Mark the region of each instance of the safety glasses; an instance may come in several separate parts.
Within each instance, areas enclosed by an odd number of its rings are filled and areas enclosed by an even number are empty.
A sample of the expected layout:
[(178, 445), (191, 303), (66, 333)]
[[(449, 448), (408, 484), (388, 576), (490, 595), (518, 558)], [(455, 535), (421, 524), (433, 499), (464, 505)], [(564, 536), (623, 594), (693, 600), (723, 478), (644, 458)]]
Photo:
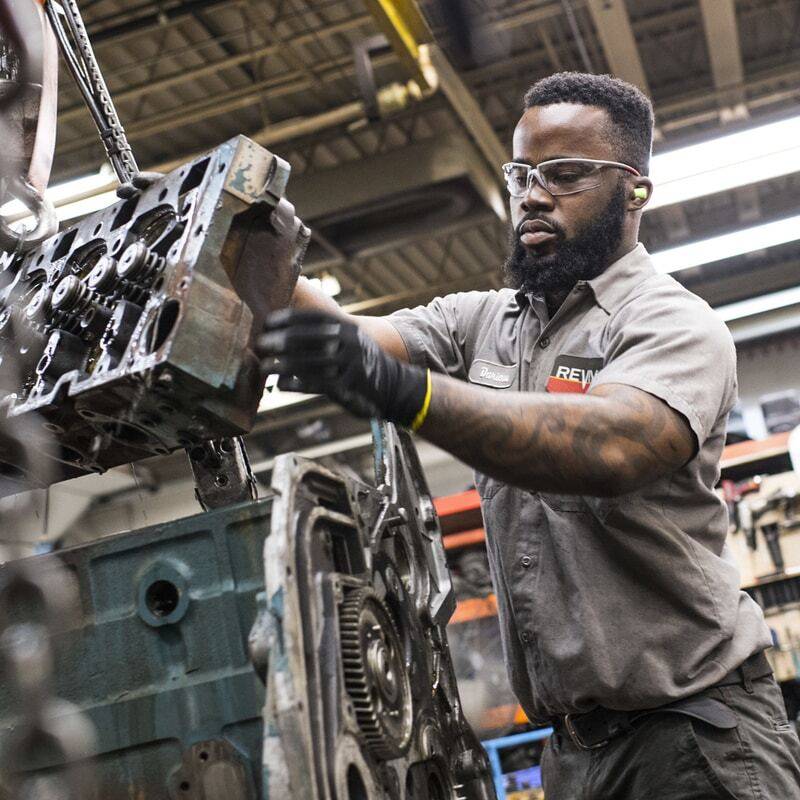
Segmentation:
[(509, 193), (512, 197), (521, 197), (530, 192), (534, 179), (552, 196), (560, 196), (578, 193), (598, 187), (601, 182), (601, 171), (606, 168), (613, 168), (625, 170), (636, 176), (641, 176), (636, 169), (624, 163), (594, 159), (560, 158), (542, 162), (534, 167), (527, 164), (512, 162), (506, 163), (502, 167)]

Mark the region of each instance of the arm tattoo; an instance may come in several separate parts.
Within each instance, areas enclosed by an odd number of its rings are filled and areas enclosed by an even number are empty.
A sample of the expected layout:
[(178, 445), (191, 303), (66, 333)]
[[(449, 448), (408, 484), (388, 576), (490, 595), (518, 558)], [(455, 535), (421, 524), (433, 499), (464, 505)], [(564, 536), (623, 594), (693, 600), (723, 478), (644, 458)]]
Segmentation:
[(476, 469), (501, 481), (533, 491), (609, 496), (630, 492), (680, 468), (696, 454), (696, 440), (685, 418), (658, 398), (638, 389), (618, 384), (604, 385), (586, 395), (554, 395), (539, 393), (501, 393), (438, 375), (433, 376), (432, 399), (428, 417), (418, 433)]

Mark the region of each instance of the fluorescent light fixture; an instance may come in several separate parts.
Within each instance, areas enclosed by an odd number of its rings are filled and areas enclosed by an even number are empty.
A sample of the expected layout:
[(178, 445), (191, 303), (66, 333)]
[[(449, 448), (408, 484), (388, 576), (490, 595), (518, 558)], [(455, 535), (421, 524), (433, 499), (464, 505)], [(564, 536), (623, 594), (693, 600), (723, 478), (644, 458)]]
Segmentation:
[(770, 222), (674, 247), (651, 254), (655, 265), (661, 273), (672, 273), (700, 265), (725, 259), (800, 239), (800, 214), (784, 219)]
[(69, 221), (109, 206), (118, 201), (115, 190), (111, 190), (100, 194), (91, 195), (75, 201), (56, 207), (56, 213), (60, 221)]
[[(47, 188), (44, 195), (56, 206), (62, 206), (95, 194), (99, 190), (107, 186), (114, 181), (112, 176), (104, 172), (85, 176)], [(28, 210), (21, 202), (14, 200), (5, 204), (0, 211), (5, 216), (9, 216), (23, 214), (28, 215)]]
[(800, 304), (800, 286), (787, 289), (761, 296), (744, 300), (718, 307), (714, 309), (725, 322), (731, 321), (790, 306)]
[[(72, 180), (48, 188), (44, 194), (55, 205), (57, 218), (61, 222), (66, 222), (101, 209), (110, 205), (118, 200), (115, 192), (117, 181), (109, 171), (102, 170), (97, 173)], [(5, 217), (11, 221), (11, 227), (17, 230), (34, 227), (34, 219), (25, 206), (16, 199), (3, 205), (0, 212)]]
[[(91, 194), (80, 199), (57, 206), (55, 210), (58, 222), (68, 222), (72, 220), (102, 209), (118, 201), (115, 190), (112, 190), (98, 194)], [(15, 220), (9, 225), (14, 229), (20, 231), (26, 228), (34, 228), (34, 219), (32, 215), (26, 215)]]
[(655, 155), (651, 160), (650, 176), (655, 184), (653, 195), (645, 210), (651, 210), (698, 197), (728, 190), (741, 186), (800, 171), (800, 116), (766, 124)]

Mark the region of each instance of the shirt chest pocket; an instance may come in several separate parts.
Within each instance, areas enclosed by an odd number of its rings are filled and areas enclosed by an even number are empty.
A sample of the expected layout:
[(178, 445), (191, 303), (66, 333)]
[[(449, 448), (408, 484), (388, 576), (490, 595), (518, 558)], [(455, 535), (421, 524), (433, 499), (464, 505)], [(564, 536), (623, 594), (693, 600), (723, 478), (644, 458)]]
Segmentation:
[(560, 512), (566, 514), (581, 514), (591, 516), (603, 522), (618, 502), (615, 498), (596, 497), (575, 495), (540, 493), (539, 496), (544, 506), (555, 512)]
[(581, 496), (545, 493), (540, 493), (539, 497), (544, 504), (555, 511), (578, 513), (589, 513), (589, 508)]

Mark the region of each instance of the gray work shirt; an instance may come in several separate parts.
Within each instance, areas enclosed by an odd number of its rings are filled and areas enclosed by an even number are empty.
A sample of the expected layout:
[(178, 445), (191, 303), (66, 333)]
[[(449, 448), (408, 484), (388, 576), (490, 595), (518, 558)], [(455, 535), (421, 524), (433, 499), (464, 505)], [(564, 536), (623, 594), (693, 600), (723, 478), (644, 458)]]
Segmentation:
[(696, 456), (682, 468), (633, 493), (611, 499), (571, 494), (532, 493), (476, 473), (506, 660), (513, 689), (531, 720), (601, 706), (628, 711), (655, 707), (707, 688), (756, 651), (772, 644), (760, 607), (739, 588), (739, 572), (726, 547), (727, 509), (715, 493), (727, 417), (737, 394), (735, 346), (725, 325), (706, 304), (667, 275), (657, 273), (645, 248), (640, 244), (594, 280), (579, 283), (551, 320), (543, 300), (510, 290), (451, 294), (423, 307), (396, 312), (388, 317), (404, 340), (413, 362), (497, 391), (580, 392), (608, 383), (631, 385), (663, 400), (687, 420), (699, 444)]

